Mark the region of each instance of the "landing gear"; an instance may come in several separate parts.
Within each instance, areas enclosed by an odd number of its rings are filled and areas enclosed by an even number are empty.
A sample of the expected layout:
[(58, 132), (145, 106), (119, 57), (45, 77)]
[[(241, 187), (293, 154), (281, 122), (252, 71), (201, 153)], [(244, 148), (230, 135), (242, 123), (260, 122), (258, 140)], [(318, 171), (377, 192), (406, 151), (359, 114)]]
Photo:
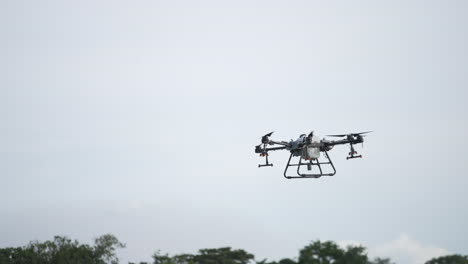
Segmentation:
[(362, 158), (362, 155), (355, 155), (358, 154), (357, 151), (356, 152), (353, 146), (353, 144), (350, 144), (350, 149), (349, 156), (346, 158), (347, 160), (357, 158)]
[(260, 154), (260, 156), (264, 156), (266, 160), (265, 163), (266, 164), (259, 164), (258, 167), (261, 168), (259, 167), (273, 166), (273, 164), (269, 163), (268, 158), (268, 153), (264, 153)]
[[(331, 176), (335, 175), (336, 171), (334, 166), (327, 152), (323, 151), (326, 161), (319, 161), (319, 159), (311, 159), (303, 162), (302, 154), (299, 159), (299, 162), (295, 164), (291, 164), (291, 160), (293, 155), (292, 152), (287, 163), (284, 173), (284, 177), (288, 179), (299, 178), (319, 178), (323, 176)], [(318, 168), (318, 173), (301, 173), (301, 167), (307, 166), (307, 171), (312, 171), (314, 167)], [(297, 175), (287, 175), (287, 170), (288, 172), (289, 167), (293, 167), (298, 166), (296, 171)], [(328, 167), (333, 170), (330, 172), (324, 173), (322, 165), (327, 165), (324, 167)]]

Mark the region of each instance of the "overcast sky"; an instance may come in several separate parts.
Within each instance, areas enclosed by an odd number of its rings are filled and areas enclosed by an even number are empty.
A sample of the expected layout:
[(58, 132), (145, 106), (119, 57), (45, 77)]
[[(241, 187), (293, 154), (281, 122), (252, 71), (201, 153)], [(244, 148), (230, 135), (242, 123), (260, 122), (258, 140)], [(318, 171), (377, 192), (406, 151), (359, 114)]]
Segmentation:
[[(455, 253), (468, 254), (468, 198), (466, 194), (468, 161), (467, 91), (468, 79), (468, 1), (79, 1), (0, 1), (0, 247), (25, 245), (28, 241), (52, 239), (54, 235), (66, 235), (87, 243), (103, 233), (112, 233), (128, 245), (118, 253), (124, 262), (148, 260), (157, 249), (171, 253), (194, 252), (200, 248), (230, 246), (244, 249), (263, 259), (295, 258), (300, 248), (315, 239), (336, 241), (342, 245), (361, 243), (368, 247), (370, 256), (390, 257), (399, 264), (418, 264), (438, 255)], [(273, 130), (275, 140), (289, 140), (312, 130), (321, 135), (372, 130), (363, 147), (356, 148), (365, 158), (346, 161), (347, 147), (339, 146), (329, 153), (338, 171), (334, 177), (303, 180), (285, 180), (282, 175), (289, 153), (278, 152), (271, 155), (272, 168), (256, 168), (263, 161), (253, 150), (262, 135)]]

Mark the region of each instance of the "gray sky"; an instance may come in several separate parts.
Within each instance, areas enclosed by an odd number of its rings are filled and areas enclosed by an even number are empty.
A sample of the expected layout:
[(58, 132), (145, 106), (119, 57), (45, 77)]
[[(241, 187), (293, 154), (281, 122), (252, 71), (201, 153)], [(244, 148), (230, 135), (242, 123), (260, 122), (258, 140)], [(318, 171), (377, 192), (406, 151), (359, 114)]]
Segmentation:
[[(45, 240), (61, 234), (87, 242), (104, 233), (112, 233), (129, 246), (118, 253), (124, 261), (148, 260), (156, 249), (171, 253), (192, 252), (201, 248), (227, 246), (245, 249), (260, 258), (296, 257), (299, 249), (314, 239), (333, 240), (341, 244), (360, 243), (368, 247), (370, 255), (387, 256), (402, 264), (421, 263), (433, 256), (452, 253), (468, 254), (468, 198), (466, 194), (468, 161), (467, 125), (468, 43), (467, 1), (82, 1), (4, 1), (0, 2), (0, 118), (0, 181), (0, 247), (23, 245), (34, 239)], [(288, 153), (272, 153), (273, 168), (258, 169), (256, 165), (262, 161), (253, 151), (261, 135), (275, 129), (274, 139), (287, 140), (314, 129), (320, 135), (368, 130), (374, 130), (361, 151), (365, 159), (346, 161), (347, 147), (338, 147), (330, 153), (338, 172), (335, 177), (315, 180), (286, 180), (282, 176)]]

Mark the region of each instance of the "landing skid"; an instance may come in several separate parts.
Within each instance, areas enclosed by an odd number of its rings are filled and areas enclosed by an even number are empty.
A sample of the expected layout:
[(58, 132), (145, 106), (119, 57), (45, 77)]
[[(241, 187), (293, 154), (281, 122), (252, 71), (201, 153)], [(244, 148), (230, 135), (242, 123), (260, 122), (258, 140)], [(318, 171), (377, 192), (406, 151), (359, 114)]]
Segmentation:
[[(284, 177), (288, 179), (301, 178), (319, 178), (323, 176), (331, 176), (335, 175), (336, 171), (334, 166), (327, 152), (325, 150), (324, 152), (324, 156), (326, 159), (326, 161), (322, 162), (319, 161), (319, 159), (306, 161), (307, 162), (303, 162), (302, 156), (300, 156), (299, 161), (299, 162), (295, 164), (291, 164), (291, 161), (293, 154), (290, 155), (289, 159), (284, 172)], [(317, 167), (319, 173), (301, 173), (301, 167), (304, 167), (302, 166), (306, 166), (309, 171), (312, 171), (313, 167)], [(297, 175), (288, 176), (287, 173), (289, 167), (295, 167), (293, 166), (297, 166)], [(327, 167), (331, 167), (333, 171), (332, 173), (324, 173), (321, 165), (327, 165)]]

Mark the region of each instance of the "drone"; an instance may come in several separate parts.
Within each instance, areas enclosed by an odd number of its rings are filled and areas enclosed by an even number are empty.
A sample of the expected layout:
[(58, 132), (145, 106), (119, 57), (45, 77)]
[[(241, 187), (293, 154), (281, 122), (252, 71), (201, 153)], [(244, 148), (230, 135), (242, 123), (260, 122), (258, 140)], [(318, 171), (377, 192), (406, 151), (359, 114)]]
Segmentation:
[[(284, 171), (284, 177), (288, 179), (303, 178), (319, 178), (323, 176), (331, 176), (335, 175), (336, 171), (328, 153), (335, 145), (342, 145), (349, 144), (350, 148), (349, 156), (346, 159), (362, 158), (362, 155), (358, 155), (357, 151), (355, 150), (354, 145), (359, 143), (363, 144), (365, 135), (373, 131), (335, 135), (326, 135), (329, 137), (337, 137), (343, 139), (333, 140), (321, 139), (312, 132), (307, 135), (302, 133), (297, 140), (291, 140), (290, 142), (282, 141), (275, 141), (270, 139), (273, 133), (273, 131), (261, 137), (261, 144), (255, 147), (255, 153), (259, 153), (261, 157), (265, 157), (265, 164), (259, 164), (258, 168), (272, 166), (274, 165), (268, 161), (269, 151), (282, 150), (287, 150), (291, 153)], [(292, 167), (297, 167), (296, 174), (288, 174), (288, 170)], [(300, 158), (297, 163), (291, 162), (293, 157)], [(304, 172), (304, 167), (307, 167), (307, 172)], [(323, 157), (320, 161), (321, 152)]]

